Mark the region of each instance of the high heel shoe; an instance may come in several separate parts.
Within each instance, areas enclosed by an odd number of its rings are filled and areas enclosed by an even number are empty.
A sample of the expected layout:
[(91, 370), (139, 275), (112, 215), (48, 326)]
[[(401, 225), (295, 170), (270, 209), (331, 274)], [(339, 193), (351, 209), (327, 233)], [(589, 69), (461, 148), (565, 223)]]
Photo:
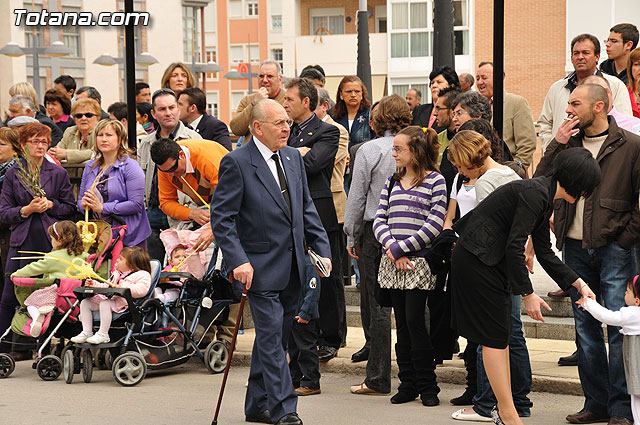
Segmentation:
[(497, 406), (494, 406), (491, 411), (491, 417), (495, 425), (505, 425), (503, 421), (501, 420)]

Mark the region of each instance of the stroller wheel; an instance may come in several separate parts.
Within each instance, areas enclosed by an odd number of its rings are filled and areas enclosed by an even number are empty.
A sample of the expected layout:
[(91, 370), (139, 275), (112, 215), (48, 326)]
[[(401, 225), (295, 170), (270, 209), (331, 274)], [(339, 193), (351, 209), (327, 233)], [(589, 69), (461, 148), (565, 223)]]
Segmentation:
[(37, 373), (40, 378), (45, 381), (53, 381), (57, 379), (61, 374), (63, 370), (63, 365), (62, 360), (58, 357), (54, 355), (47, 355), (38, 362), (36, 367)]
[(93, 356), (90, 350), (87, 349), (82, 352), (82, 371), (83, 379), (85, 383), (90, 383), (92, 378), (93, 366)]
[(72, 384), (75, 366), (74, 352), (73, 348), (66, 347), (63, 351), (63, 358), (62, 356), (63, 364), (63, 373), (66, 384)]
[(114, 360), (112, 369), (115, 380), (121, 385), (126, 386), (132, 386), (136, 385), (144, 379), (147, 371), (147, 365), (143, 357), (138, 353), (131, 350), (120, 355)]
[(221, 341), (212, 341), (206, 349), (204, 361), (207, 368), (210, 372), (214, 374), (223, 372), (226, 366), (227, 361), (229, 352), (225, 344)]
[(13, 358), (9, 355), (4, 353), (0, 353), (0, 378), (6, 378), (11, 375), (15, 368), (15, 362)]

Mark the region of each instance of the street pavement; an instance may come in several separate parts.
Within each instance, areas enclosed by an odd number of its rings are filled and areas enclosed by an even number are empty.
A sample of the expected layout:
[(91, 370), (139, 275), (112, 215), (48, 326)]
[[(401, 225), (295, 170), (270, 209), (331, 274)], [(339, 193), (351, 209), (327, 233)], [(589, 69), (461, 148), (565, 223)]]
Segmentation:
[[(0, 381), (0, 423), (7, 425), (32, 424), (96, 424), (143, 424), (170, 425), (181, 424), (210, 425), (223, 375), (210, 375), (201, 363), (193, 360), (188, 364), (160, 372), (152, 372), (136, 387), (122, 387), (115, 382), (110, 371), (95, 370), (92, 382), (88, 384), (83, 382), (80, 375), (76, 375), (73, 384), (67, 384), (60, 378), (54, 382), (44, 382), (37, 377), (29, 362), (19, 362), (14, 373), (8, 378)], [(440, 407), (423, 407), (419, 400), (403, 405), (391, 405), (387, 396), (357, 396), (349, 393), (349, 386), (360, 382), (354, 375), (331, 373), (324, 373), (322, 379), (322, 394), (299, 399), (298, 412), (306, 425), (343, 424), (347, 425), (402, 424), (449, 425), (467, 423), (452, 420), (449, 415), (457, 408), (448, 403), (449, 399), (461, 394), (464, 389), (461, 385), (441, 384)], [(582, 408), (582, 397), (545, 393), (531, 393), (533, 404), (532, 417), (523, 419), (524, 425), (546, 425), (565, 424), (564, 417)], [(245, 384), (249, 369), (245, 366), (233, 367), (228, 380), (221, 412), (218, 419), (218, 425), (234, 425), (245, 424), (243, 410)], [(397, 389), (397, 380), (393, 379), (393, 387)]]

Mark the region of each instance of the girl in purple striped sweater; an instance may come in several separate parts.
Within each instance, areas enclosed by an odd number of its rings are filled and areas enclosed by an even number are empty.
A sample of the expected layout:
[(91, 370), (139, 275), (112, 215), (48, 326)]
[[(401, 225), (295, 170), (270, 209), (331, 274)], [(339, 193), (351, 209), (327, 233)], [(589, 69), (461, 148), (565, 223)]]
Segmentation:
[(435, 406), (439, 404), (435, 370), (435, 356), (426, 327), (424, 317), (428, 291), (434, 288), (436, 279), (423, 256), (429, 249), (433, 240), (441, 232), (446, 211), (447, 199), (445, 179), (438, 171), (437, 162), (440, 148), (435, 130), (411, 126), (399, 132), (394, 139), (393, 153), (398, 171), (389, 178), (382, 192), (378, 209), (373, 226), (374, 235), (382, 245), (384, 253), (381, 260), (378, 279), (380, 287), (389, 289), (396, 320), (397, 338), (396, 351), (400, 384), (397, 393), (391, 399), (391, 403), (398, 404), (413, 401), (419, 394), (424, 406)]

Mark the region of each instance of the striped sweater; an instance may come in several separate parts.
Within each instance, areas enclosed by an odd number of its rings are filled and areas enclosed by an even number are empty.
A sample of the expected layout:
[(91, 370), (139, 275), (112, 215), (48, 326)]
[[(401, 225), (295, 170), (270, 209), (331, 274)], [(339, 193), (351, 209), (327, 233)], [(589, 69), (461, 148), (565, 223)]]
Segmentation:
[(384, 248), (390, 247), (391, 252), (396, 259), (407, 255), (420, 256), (424, 255), (434, 239), (441, 232), (447, 207), (447, 196), (445, 178), (437, 172), (431, 172), (421, 184), (405, 190), (399, 182), (395, 182), (391, 192), (391, 200), (388, 199), (388, 189), (392, 176), (387, 180), (381, 194), (379, 205), (373, 225), (373, 231), (376, 238)]

